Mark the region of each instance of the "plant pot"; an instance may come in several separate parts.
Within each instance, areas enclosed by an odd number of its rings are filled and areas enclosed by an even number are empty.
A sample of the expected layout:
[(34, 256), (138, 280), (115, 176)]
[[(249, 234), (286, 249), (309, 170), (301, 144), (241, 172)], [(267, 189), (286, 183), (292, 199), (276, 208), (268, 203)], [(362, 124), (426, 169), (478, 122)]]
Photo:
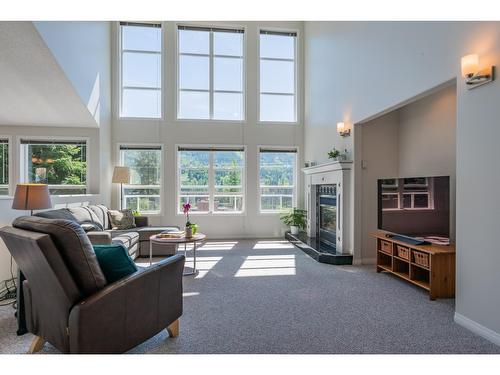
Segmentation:
[(191, 238), (193, 237), (193, 233), (192, 228), (191, 226), (186, 226), (185, 229), (185, 237), (187, 238)]
[(290, 230), (292, 235), (298, 235), (299, 233), (299, 227), (297, 226), (290, 226)]

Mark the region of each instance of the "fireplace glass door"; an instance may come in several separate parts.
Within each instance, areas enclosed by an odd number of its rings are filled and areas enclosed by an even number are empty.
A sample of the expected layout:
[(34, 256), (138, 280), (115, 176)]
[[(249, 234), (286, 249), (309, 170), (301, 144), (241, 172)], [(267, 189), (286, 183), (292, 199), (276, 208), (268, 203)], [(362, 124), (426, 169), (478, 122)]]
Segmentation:
[(330, 252), (336, 250), (337, 219), (337, 184), (329, 184), (327, 185), (319, 185), (317, 188), (317, 235), (320, 241), (320, 247)]

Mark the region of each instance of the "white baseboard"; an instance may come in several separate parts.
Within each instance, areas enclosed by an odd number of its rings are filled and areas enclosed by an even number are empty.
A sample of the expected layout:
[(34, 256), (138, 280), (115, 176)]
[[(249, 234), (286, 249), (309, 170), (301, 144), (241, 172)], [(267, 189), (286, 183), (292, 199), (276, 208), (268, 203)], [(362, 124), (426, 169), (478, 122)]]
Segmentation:
[(500, 333), (498, 333), (456, 312), (455, 311), (454, 317), (454, 321), (461, 326), (492, 342), (493, 343), (500, 346)]

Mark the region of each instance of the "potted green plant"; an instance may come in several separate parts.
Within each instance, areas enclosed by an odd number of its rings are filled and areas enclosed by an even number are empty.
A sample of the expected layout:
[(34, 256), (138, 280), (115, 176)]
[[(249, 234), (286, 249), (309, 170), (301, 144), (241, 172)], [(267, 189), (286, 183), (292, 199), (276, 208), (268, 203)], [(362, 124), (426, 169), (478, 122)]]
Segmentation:
[(335, 148), (332, 149), (332, 150), (328, 152), (328, 155), (329, 159), (337, 160), (341, 153), (340, 152), (340, 151)]
[(280, 218), (284, 224), (290, 226), (291, 234), (296, 235), (298, 234), (300, 229), (306, 229), (306, 221), (307, 211), (302, 209), (294, 208), (290, 210), (281, 214)]

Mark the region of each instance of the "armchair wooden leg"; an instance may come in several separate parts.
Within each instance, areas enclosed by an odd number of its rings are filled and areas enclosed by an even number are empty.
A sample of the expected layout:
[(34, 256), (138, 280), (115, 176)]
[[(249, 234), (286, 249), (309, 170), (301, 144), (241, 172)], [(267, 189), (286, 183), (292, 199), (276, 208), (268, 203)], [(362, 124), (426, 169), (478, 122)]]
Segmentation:
[(39, 352), (43, 347), (46, 341), (42, 338), (38, 336), (35, 336), (32, 342), (28, 351), (28, 354), (33, 354)]
[(167, 331), (170, 337), (177, 337), (179, 334), (179, 319), (177, 319), (166, 328)]

